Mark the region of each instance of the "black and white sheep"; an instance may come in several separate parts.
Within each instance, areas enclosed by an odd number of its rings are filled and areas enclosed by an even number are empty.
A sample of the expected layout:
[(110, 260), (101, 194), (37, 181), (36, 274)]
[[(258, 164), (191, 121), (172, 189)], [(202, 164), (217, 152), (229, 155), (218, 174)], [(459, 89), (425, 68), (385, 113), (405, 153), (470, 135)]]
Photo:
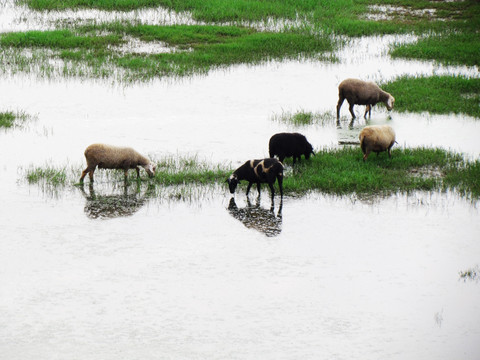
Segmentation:
[(230, 191), (233, 195), (238, 184), (241, 180), (245, 180), (249, 182), (246, 193), (248, 195), (251, 187), (253, 183), (256, 183), (259, 195), (260, 195), (260, 189), (261, 183), (268, 183), (271, 191), (272, 203), (274, 199), (274, 189), (273, 185), (277, 179), (282, 199), (283, 197), (283, 172), (284, 168), (281, 162), (276, 159), (268, 158), (260, 160), (251, 160), (247, 161), (241, 166), (233, 172), (231, 176), (227, 180)]
[(389, 111), (393, 109), (395, 100), (393, 96), (387, 92), (381, 90), (379, 86), (372, 82), (367, 82), (356, 79), (346, 79), (339, 84), (339, 99), (337, 105), (337, 121), (340, 117), (340, 109), (345, 99), (347, 99), (349, 106), (349, 110), (353, 118), (355, 118), (355, 114), (353, 110), (354, 105), (366, 105), (366, 110), (364, 116), (366, 118), (367, 113), (371, 114), (371, 108), (376, 104), (380, 102), (384, 103)]
[(372, 151), (377, 153), (387, 151), (390, 158), (391, 156), (391, 149), (396, 141), (395, 138), (395, 133), (392, 127), (388, 125), (371, 125), (363, 128), (359, 134), (360, 146), (364, 155), (363, 158), (364, 162)]
[(84, 154), (87, 162), (87, 168), (82, 173), (80, 180), (81, 183), (88, 172), (91, 181), (94, 181), (93, 176), (95, 170), (97, 166), (101, 169), (123, 169), (126, 177), (129, 169), (136, 169), (137, 174), (137, 178), (139, 178), (140, 174), (139, 166), (143, 167), (151, 178), (155, 174), (156, 166), (146, 157), (131, 148), (125, 147), (119, 147), (103, 144), (93, 144), (87, 147)]
[(269, 155), (272, 159), (276, 154), (282, 163), (286, 157), (293, 157), (293, 165), (298, 157), (299, 162), (302, 154), (308, 160), (313, 153), (314, 156), (313, 148), (304, 135), (297, 133), (277, 133), (270, 138), (269, 143)]

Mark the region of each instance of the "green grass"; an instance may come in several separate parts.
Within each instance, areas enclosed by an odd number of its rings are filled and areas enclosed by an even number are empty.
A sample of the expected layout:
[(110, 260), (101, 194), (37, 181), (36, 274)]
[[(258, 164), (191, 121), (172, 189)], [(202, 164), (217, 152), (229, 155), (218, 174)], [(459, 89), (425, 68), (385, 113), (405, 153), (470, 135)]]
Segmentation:
[(17, 117), (16, 117), (15, 113), (11, 112), (1, 112), (0, 115), (0, 127), (9, 128), (13, 126), (15, 121)]
[(204, 161), (200, 161), (195, 157), (167, 157), (155, 162), (157, 166), (154, 180), (156, 184), (169, 186), (172, 185), (181, 185), (193, 183), (203, 185), (205, 185), (224, 182), (230, 174), (231, 170), (224, 166), (218, 164), (216, 165), (212, 165)]
[(41, 183), (42, 182), (49, 185), (58, 186), (67, 185), (67, 171), (65, 167), (60, 168), (56, 168), (52, 166), (48, 165), (45, 167), (35, 167), (29, 168), (26, 172), (25, 176), (29, 184)]
[(0, 112), (0, 128), (10, 128), (18, 126), (20, 126), (28, 119), (32, 117), (30, 116), (25, 113), (21, 112), (6, 111), (4, 112)]
[[(260, 32), (248, 28), (228, 26), (188, 26), (184, 25), (172, 26), (160, 26), (113, 23), (80, 27), (73, 30), (34, 31), (0, 34), (0, 46), (4, 49), (2, 61), (20, 65), (22, 70), (28, 70), (28, 59), (19, 52), (23, 49), (40, 49), (47, 48), (53, 51), (51, 56), (64, 60), (63, 74), (77, 76), (83, 74), (96, 77), (105, 77), (116, 73), (116, 69), (124, 69), (126, 79), (149, 79), (162, 76), (180, 76), (208, 72), (210, 69), (243, 63), (258, 63), (271, 60), (288, 58), (301, 59), (305, 57), (320, 57), (333, 50), (333, 42), (328, 36), (315, 36), (307, 33), (295, 32), (276, 33), (270, 32)], [(167, 53), (144, 54), (124, 53), (115, 50), (115, 46), (125, 43), (125, 37), (133, 37), (146, 42), (156, 41), (166, 43), (172, 51)], [(48, 58), (46, 56), (43, 71), (46, 75), (54, 73), (54, 69), (49, 69)], [(32, 62), (37, 61), (40, 57), (33, 57)]]
[(392, 94), (396, 98), (395, 107), (395, 111), (406, 112), (421, 112), (426, 111), (437, 114), (461, 113), (480, 118), (480, 79), (470, 79), (458, 76), (407, 77), (398, 78), (392, 82), (382, 85), (382, 89)]
[(396, 6), (403, 6), (408, 10), (422, 9), (427, 8), (436, 10), (439, 18), (459, 22), (476, 18), (474, 14), (478, 14), (478, 4), (472, 0), (448, 3), (441, 2), (402, 0), (338, 0), (334, 1), (326, 0), (271, 0), (267, 1), (251, 0), (102, 0), (93, 1), (89, 0), (68, 0), (64, 1), (50, 0), (23, 0), (30, 8), (38, 10), (56, 10), (86, 8), (95, 8), (103, 10), (117, 10), (124, 11), (143, 8), (152, 8), (160, 6), (179, 12), (189, 12), (195, 20), (213, 23), (219, 23), (243, 21), (250, 22), (260, 22), (268, 18), (296, 20), (300, 18), (313, 27), (324, 32), (355, 36), (416, 31), (424, 31), (443, 27), (442, 21), (412, 13), (400, 16), (394, 16), (392, 21), (370, 21), (362, 18), (369, 10), (368, 5), (390, 4)]
[[(88, 8), (124, 11), (146, 7), (151, 8), (161, 6), (179, 12), (189, 11), (196, 20), (205, 22), (209, 25), (152, 26), (148, 25), (111, 23), (48, 31), (35, 31), (3, 34), (0, 38), (0, 52), (2, 63), (14, 64), (18, 71), (40, 70), (43, 75), (56, 74), (49, 61), (50, 56), (62, 60), (66, 63), (60, 71), (63, 76), (122, 77), (131, 80), (148, 79), (165, 76), (181, 76), (207, 72), (211, 69), (242, 63), (253, 64), (274, 59), (301, 59), (305, 57), (333, 61), (332, 53), (339, 44), (330, 35), (358, 36), (409, 33), (428, 35), (416, 44), (402, 45), (392, 50), (392, 55), (411, 58), (434, 59), (441, 62), (472, 65), (478, 65), (480, 41), (477, 30), (480, 26), (480, 2), (472, 0), (457, 2), (442, 2), (403, 0), (307, 0), (303, 1), (283, 0), (260, 1), (256, 0), (92, 0), (22, 0), (26, 4), (35, 10), (54, 10)], [(123, 43), (128, 35), (147, 41), (162, 41), (172, 48), (172, 53), (145, 54), (123, 54), (115, 51), (114, 47)], [(390, 13), (387, 20), (373, 21), (366, 18), (371, 5), (392, 5), (406, 10)], [(245, 24), (261, 23), (268, 19), (281, 22), (289, 20), (280, 32), (261, 32), (245, 27)], [(44, 57), (34, 53), (33, 59), (23, 55), (20, 49), (33, 49), (53, 50)], [(434, 18), (413, 12), (425, 8), (437, 10)], [(32, 62), (41, 62), (36, 66), (31, 66)], [(223, 26), (227, 22), (234, 26)]]
[[(286, 160), (287, 168), (284, 181), (285, 195), (301, 195), (310, 191), (318, 191), (340, 195), (356, 193), (361, 194), (385, 194), (418, 190), (433, 191), (454, 189), (464, 196), (475, 198), (480, 197), (480, 160), (472, 162), (465, 161), (461, 155), (438, 149), (394, 149), (391, 160), (384, 152), (378, 156), (373, 155), (364, 163), (362, 159), (362, 153), (358, 147), (345, 147), (341, 149), (317, 151), (315, 156), (292, 167), (290, 158)], [(148, 179), (142, 170), (141, 182), (146, 181), (157, 186), (184, 186), (190, 184), (205, 186), (221, 185), (227, 190), (225, 181), (234, 169), (221, 164), (213, 165), (195, 158), (169, 157), (157, 161), (157, 173), (153, 179)], [(25, 175), (29, 183), (42, 183), (54, 186), (76, 185), (81, 172), (80, 168), (67, 171), (66, 167), (56, 168), (48, 166), (44, 168), (38, 167), (29, 169)], [(119, 183), (124, 182), (123, 171), (97, 170), (95, 174), (95, 181)], [(136, 182), (136, 172), (131, 171), (128, 182)], [(243, 182), (239, 191), (243, 191), (247, 183)]]
[(390, 53), (393, 58), (401, 58), (425, 60), (434, 60), (441, 63), (449, 65), (461, 65), (476, 66), (480, 65), (480, 35), (476, 31), (471, 33), (450, 33), (428, 36), (412, 44), (408, 44), (398, 45), (393, 48)]
[(338, 150), (323, 150), (318, 152), (308, 161), (303, 161), (299, 167), (294, 169), (293, 174), (285, 178), (284, 185), (286, 192), (305, 192), (311, 190), (317, 190), (328, 193), (343, 194), (353, 193), (370, 194), (405, 192), (416, 190), (437, 190), (453, 188), (464, 194), (470, 194), (475, 197), (480, 196), (480, 161), (472, 162), (465, 162), (459, 154), (450, 153), (440, 149), (393, 149), (391, 160), (385, 153), (370, 156), (366, 162), (362, 162), (362, 153), (358, 147), (346, 147)]

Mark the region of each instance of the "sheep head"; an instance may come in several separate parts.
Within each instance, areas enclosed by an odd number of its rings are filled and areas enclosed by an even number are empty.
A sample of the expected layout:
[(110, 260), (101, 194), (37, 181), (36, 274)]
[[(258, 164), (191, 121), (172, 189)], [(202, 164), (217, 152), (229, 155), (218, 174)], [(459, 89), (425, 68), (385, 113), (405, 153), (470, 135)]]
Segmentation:
[(156, 167), (154, 164), (150, 163), (144, 166), (143, 166), (149, 176), (149, 177), (153, 177), (155, 175)]
[(393, 109), (395, 101), (395, 98), (391, 95), (389, 95), (386, 105), (388, 111), (391, 111)]
[(239, 182), (237, 175), (233, 174), (227, 179), (228, 186), (229, 184), (229, 189), (231, 194), (235, 194), (234, 193)]
[(311, 144), (307, 142), (305, 154), (304, 152), (305, 159), (307, 159), (307, 161), (310, 157), (310, 155), (315, 155), (314, 150), (313, 152), (313, 148)]

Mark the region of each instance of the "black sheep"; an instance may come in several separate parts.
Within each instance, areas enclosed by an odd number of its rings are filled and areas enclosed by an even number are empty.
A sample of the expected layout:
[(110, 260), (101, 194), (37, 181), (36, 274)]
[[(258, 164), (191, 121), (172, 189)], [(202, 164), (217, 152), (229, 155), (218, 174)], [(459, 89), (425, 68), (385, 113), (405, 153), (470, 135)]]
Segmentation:
[(275, 159), (269, 158), (261, 160), (250, 160), (246, 162), (232, 173), (232, 174), (227, 180), (230, 191), (233, 195), (238, 184), (241, 180), (245, 180), (249, 182), (246, 192), (247, 196), (253, 183), (256, 183), (259, 195), (260, 195), (260, 183), (268, 183), (271, 191), (272, 203), (274, 199), (274, 189), (273, 185), (277, 178), (282, 199), (283, 197), (283, 189), (282, 185), (283, 181), (283, 167), (282, 163)]
[(309, 143), (304, 135), (297, 133), (277, 133), (270, 138), (269, 143), (269, 154), (272, 159), (276, 154), (279, 158), (280, 162), (284, 161), (285, 157), (293, 157), (293, 165), (296, 161), (296, 157), (300, 161), (302, 153), (308, 161), (311, 154), (315, 155), (314, 154), (312, 145)]

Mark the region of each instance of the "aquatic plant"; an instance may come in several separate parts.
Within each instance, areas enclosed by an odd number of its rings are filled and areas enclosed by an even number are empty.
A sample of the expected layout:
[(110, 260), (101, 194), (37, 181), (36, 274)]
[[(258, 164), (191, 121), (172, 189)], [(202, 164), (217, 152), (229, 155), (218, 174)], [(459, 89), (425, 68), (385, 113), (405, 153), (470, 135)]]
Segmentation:
[(1, 113), (0, 114), (0, 127), (3, 127), (8, 128), (12, 127), (16, 118), (15, 114), (12, 112), (3, 112)]
[[(118, 69), (123, 69), (124, 78), (135, 80), (142, 79), (149, 79), (160, 76), (182, 76), (190, 74), (207, 72), (212, 68), (241, 63), (257, 63), (274, 59), (313, 57), (319, 57), (333, 49), (333, 41), (327, 35), (321, 36), (294, 31), (278, 33), (262, 32), (247, 28), (228, 26), (190, 26), (184, 25), (164, 26), (117, 23), (78, 27), (70, 30), (34, 31), (0, 34), (0, 45), (3, 61), (11, 64), (12, 68), (19, 71), (29, 71), (29, 64), (41, 63), (40, 67), (55, 72), (55, 68), (50, 64), (49, 58), (55, 58), (64, 61), (59, 71), (64, 75), (78, 76), (82, 74), (97, 77), (111, 76), (118, 73)], [(164, 51), (141, 54), (135, 53), (134, 49), (130, 52), (120, 51), (119, 46), (125, 43), (127, 38), (132, 37), (144, 42), (153, 42), (165, 44), (171, 51)], [(51, 52), (43, 59), (39, 56), (24, 56), (21, 50), (38, 51), (45, 48), (44, 53)], [(324, 56), (331, 60), (331, 55)], [(50, 71), (43, 71), (47, 76)]]
[(10, 128), (18, 126), (21, 126), (27, 119), (31, 118), (31, 116), (23, 112), (19, 111), (15, 112), (11, 111), (7, 111), (5, 112), (0, 112), (0, 128)]
[(43, 182), (47, 184), (57, 186), (62, 185), (66, 185), (67, 181), (67, 171), (66, 167), (57, 168), (48, 164), (47, 166), (43, 167), (38, 167), (40, 166), (29, 168), (26, 172), (25, 177), (30, 184)]
[(480, 79), (468, 78), (457, 76), (444, 76), (418, 77), (404, 76), (382, 85), (385, 90), (393, 94), (396, 98), (395, 111), (406, 112), (404, 111), (417, 112), (427, 111), (438, 114), (461, 113), (480, 118), (480, 109), (479, 105), (480, 95)]
[(460, 279), (464, 281), (465, 283), (468, 279), (469, 280), (477, 282), (480, 281), (480, 266), (478, 265), (475, 266), (475, 267), (467, 269), (467, 270), (459, 272)]
[(284, 111), (280, 114), (276, 114), (272, 115), (271, 120), (282, 123), (287, 124), (293, 125), (297, 127), (306, 126), (317, 124), (323, 125), (327, 123), (331, 123), (334, 118), (334, 114), (329, 112), (321, 113), (315, 113), (308, 111), (300, 110), (296, 112), (286, 112)]

